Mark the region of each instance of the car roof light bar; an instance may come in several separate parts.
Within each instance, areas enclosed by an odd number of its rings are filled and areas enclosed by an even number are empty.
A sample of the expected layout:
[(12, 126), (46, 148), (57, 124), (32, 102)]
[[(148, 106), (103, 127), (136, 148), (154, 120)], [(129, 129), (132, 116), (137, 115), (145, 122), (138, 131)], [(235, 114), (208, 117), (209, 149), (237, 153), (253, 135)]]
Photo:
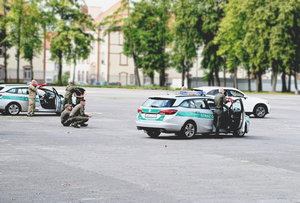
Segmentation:
[(180, 93), (178, 94), (183, 95), (193, 95), (202, 96), (206, 96), (206, 92), (202, 91), (180, 91)]

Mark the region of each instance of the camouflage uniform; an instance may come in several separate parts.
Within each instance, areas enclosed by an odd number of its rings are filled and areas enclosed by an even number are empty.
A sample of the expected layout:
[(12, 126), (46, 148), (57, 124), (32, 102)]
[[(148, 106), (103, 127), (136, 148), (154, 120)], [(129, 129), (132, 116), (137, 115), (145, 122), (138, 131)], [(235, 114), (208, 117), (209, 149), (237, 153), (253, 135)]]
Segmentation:
[(35, 108), (35, 104), (36, 92), (38, 88), (37, 86), (35, 87), (31, 84), (30, 84), (28, 89), (29, 91), (29, 98), (28, 96), (29, 100), (28, 111), (27, 115), (33, 115), (34, 113)]
[(64, 126), (69, 126), (71, 124), (71, 120), (69, 119), (70, 113), (72, 111), (70, 111), (66, 109), (61, 113), (61, 124)]
[(84, 106), (81, 104), (79, 104), (75, 106), (72, 110), (70, 114), (70, 120), (72, 121), (73, 125), (79, 125), (77, 124), (81, 125), (88, 121), (89, 119), (88, 115), (84, 113)]
[[(78, 87), (76, 92), (75, 92), (77, 96), (79, 96), (84, 95), (85, 91), (85, 89), (84, 88), (80, 88)], [(80, 103), (81, 101), (82, 99), (83, 101), (84, 97), (76, 97), (76, 105)]]
[(65, 104), (72, 104), (72, 97), (73, 93), (77, 91), (77, 87), (76, 87), (72, 85), (68, 85), (66, 88), (65, 98), (64, 99), (63, 106), (65, 106)]
[(216, 136), (219, 136), (219, 131), (220, 127), (223, 117), (224, 112), (223, 111), (223, 104), (227, 102), (226, 98), (225, 100), (225, 95), (221, 93), (220, 93), (216, 95), (214, 100), (216, 108), (216, 112), (215, 110), (216, 116)]

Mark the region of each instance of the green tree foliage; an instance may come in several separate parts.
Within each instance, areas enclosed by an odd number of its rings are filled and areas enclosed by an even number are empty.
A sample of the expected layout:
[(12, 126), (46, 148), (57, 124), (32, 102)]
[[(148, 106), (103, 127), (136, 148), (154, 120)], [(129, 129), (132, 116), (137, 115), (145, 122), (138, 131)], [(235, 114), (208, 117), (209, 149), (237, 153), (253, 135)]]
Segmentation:
[(13, 46), (16, 48), (16, 52), (15, 56), (17, 63), (17, 83), (19, 83), (19, 71), (20, 63), (21, 43), (22, 37), (25, 25), (24, 20), (27, 14), (26, 9), (27, 11), (28, 5), (24, 0), (13, 0), (15, 1), (10, 1), (10, 11), (7, 16), (8, 16), (9, 20), (8, 27), (9, 32), (8, 34)]
[(176, 68), (177, 72), (182, 73), (182, 86), (184, 86), (185, 74), (189, 72), (193, 65), (193, 61), (197, 56), (197, 51), (199, 47), (202, 43), (202, 29), (203, 21), (200, 14), (198, 11), (199, 0), (179, 0), (174, 2), (172, 11), (173, 10), (175, 21), (172, 26), (171, 32), (173, 37), (171, 60), (172, 62), (171, 66)]
[[(92, 49), (91, 42), (93, 41), (97, 41), (98, 39), (94, 34), (96, 28), (90, 15), (82, 13), (82, 1), (76, 0), (47, 0), (46, 4), (46, 8), (49, 9), (45, 14), (49, 21), (46, 27), (54, 33), (54, 37), (52, 38), (50, 50), (51, 54), (51, 60), (55, 61), (59, 64), (58, 83), (60, 86), (62, 83), (61, 77), (62, 75), (62, 63), (64, 59), (67, 62), (76, 64), (76, 60), (87, 59)], [(87, 29), (93, 34), (86, 33)]]
[(21, 40), (21, 47), (22, 57), (26, 60), (30, 62), (31, 72), (31, 79), (33, 79), (33, 58), (38, 56), (42, 51), (43, 47), (42, 35), (41, 22), (42, 16), (40, 11), (38, 7), (38, 1), (35, 0), (30, 2), (26, 10), (26, 14), (23, 22), (24, 26), (24, 29), (23, 34)]
[(7, 60), (9, 59), (8, 49), (11, 48), (11, 42), (8, 36), (7, 26), (9, 21), (7, 14), (9, 12), (10, 8), (10, 6), (8, 0), (0, 0), (0, 38), (2, 41), (0, 42), (0, 46), (4, 47), (3, 48), (4, 67), (4, 80), (6, 84), (7, 82), (7, 68), (8, 64)]

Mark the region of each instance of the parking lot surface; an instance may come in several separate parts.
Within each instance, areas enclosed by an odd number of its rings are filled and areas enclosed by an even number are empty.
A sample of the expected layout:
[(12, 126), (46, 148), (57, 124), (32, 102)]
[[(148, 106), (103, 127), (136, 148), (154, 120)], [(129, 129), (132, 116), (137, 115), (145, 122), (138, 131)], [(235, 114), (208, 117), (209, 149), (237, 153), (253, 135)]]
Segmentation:
[[(243, 137), (234, 137), (228, 134), (224, 139), (214, 139), (214, 135), (204, 136), (199, 135), (190, 140), (180, 138), (172, 134), (163, 134), (154, 140), (141, 131), (136, 130), (135, 123), (137, 110), (144, 101), (151, 95), (175, 94), (171, 92), (156, 90), (142, 90), (91, 88), (86, 88), (87, 92), (86, 101), (86, 112), (94, 115), (88, 123), (88, 127), (78, 129), (71, 127), (63, 127), (60, 123), (60, 117), (54, 114), (38, 113), (33, 117), (26, 117), (26, 112), (16, 116), (0, 115), (0, 203), (16, 202), (77, 203), (77, 202), (100, 203), (179, 203), (260, 202), (278, 203), (285, 202), (300, 202), (300, 110), (298, 106), (300, 102), (300, 96), (292, 95), (249, 94), (247, 95), (268, 99), (271, 105), (271, 113), (262, 119), (250, 117), (251, 126), (250, 132)], [(58, 87), (58, 91), (64, 95), (64, 87)]]

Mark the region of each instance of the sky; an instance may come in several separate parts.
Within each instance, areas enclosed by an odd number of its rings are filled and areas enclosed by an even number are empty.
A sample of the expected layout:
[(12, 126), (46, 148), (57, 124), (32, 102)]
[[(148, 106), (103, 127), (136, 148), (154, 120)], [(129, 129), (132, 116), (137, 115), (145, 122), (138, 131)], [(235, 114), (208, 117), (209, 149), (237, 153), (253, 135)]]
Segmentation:
[(112, 6), (120, 0), (85, 0), (85, 1), (88, 7), (89, 6), (94, 6), (101, 7), (102, 9), (102, 11), (104, 11), (111, 7)]

